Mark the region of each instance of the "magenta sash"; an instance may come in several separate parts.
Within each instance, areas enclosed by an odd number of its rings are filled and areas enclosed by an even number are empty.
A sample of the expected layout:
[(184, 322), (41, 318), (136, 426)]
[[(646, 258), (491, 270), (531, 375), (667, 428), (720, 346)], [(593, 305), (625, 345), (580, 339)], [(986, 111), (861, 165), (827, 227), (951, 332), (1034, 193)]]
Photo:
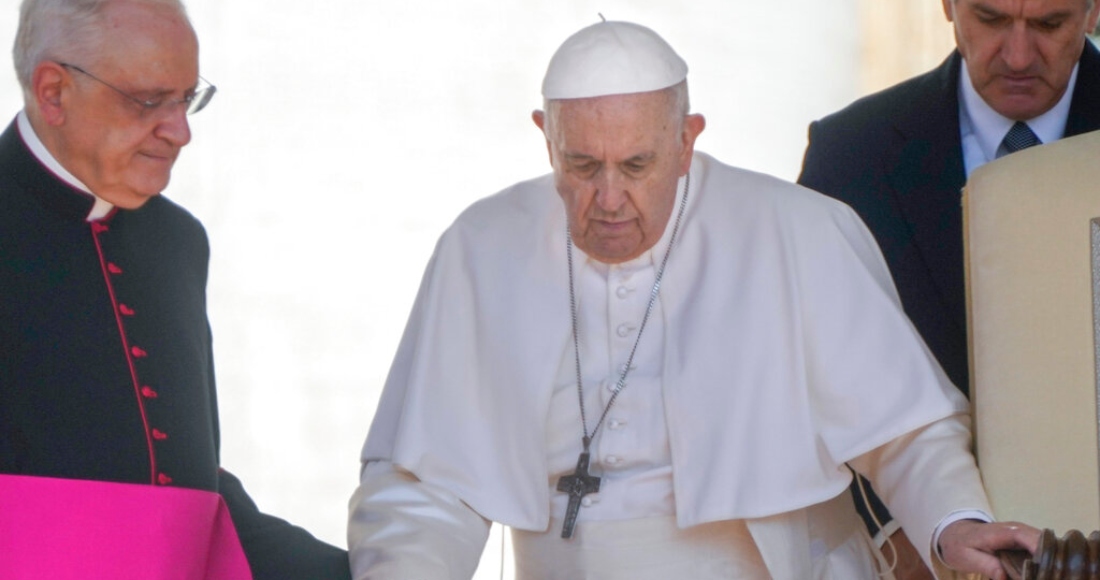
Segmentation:
[(252, 580), (251, 572), (224, 500), (217, 493), (192, 489), (38, 477), (0, 475), (0, 578), (18, 580), (71, 580), (94, 578), (158, 580)]

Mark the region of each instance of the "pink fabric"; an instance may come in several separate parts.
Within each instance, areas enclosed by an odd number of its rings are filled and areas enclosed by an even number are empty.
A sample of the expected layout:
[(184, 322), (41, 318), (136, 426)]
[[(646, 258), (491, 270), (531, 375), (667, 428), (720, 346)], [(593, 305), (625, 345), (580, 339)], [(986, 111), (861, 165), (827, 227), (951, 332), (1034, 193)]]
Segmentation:
[(157, 580), (251, 580), (252, 576), (229, 513), (220, 494), (191, 489), (37, 477), (0, 475), (0, 578), (15, 580), (70, 580), (95, 578)]

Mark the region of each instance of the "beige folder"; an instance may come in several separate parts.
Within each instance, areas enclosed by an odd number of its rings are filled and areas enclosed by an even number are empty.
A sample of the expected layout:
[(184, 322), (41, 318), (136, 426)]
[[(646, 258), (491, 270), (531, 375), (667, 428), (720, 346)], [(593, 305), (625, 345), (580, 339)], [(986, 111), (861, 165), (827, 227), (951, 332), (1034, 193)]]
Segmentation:
[(965, 228), (971, 381), (978, 463), (998, 520), (1020, 520), (1057, 531), (1100, 529), (1100, 446), (1098, 442), (1097, 323), (1094, 314), (1094, 266), (1099, 239), (1093, 239), (1093, 218), (1100, 218), (1100, 131), (1016, 153), (975, 170), (963, 194)]

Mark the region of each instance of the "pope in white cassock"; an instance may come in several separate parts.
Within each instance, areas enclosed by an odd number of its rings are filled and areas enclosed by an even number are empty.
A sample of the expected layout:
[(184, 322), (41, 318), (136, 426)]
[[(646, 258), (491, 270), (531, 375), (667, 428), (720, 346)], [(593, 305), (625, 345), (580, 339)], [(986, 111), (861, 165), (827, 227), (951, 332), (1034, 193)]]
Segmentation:
[(361, 484), (351, 500), (348, 539), (356, 579), (470, 579), (493, 521), (512, 527), (518, 579), (877, 579), (881, 564), (846, 492), (852, 468), (868, 476), (929, 563), (945, 578), (952, 568), (1004, 579), (995, 549), (1035, 549), (1039, 531), (1023, 524), (994, 523), (972, 455), (966, 402), (941, 371), (905, 317), (874, 240), (848, 206), (787, 182), (731, 167), (692, 148), (706, 121), (689, 111), (685, 64), (654, 31), (626, 22), (601, 22), (570, 36), (552, 58), (542, 86), (546, 109), (532, 115), (546, 139), (553, 174), (520, 183), (474, 204), (443, 234), (430, 261), (362, 454)]

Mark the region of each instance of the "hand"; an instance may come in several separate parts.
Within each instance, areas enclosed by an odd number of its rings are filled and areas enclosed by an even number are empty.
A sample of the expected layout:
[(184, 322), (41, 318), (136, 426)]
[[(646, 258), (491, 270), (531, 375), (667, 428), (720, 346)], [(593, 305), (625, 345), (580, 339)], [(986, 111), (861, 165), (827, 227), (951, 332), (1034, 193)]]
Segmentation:
[(1037, 529), (1019, 522), (989, 523), (972, 520), (961, 520), (948, 525), (940, 535), (939, 543), (943, 561), (949, 568), (968, 573), (977, 573), (992, 580), (1007, 580), (1007, 575), (995, 554), (997, 550), (1026, 550), (1032, 554), (1036, 551), (1041, 532)]
[[(890, 543), (884, 543), (881, 549), (887, 563), (894, 561), (896, 552), (896, 562), (893, 573), (897, 580), (935, 580), (934, 576), (924, 563), (919, 552), (912, 544), (904, 532), (899, 529), (890, 538)], [(889, 548), (891, 543), (894, 547), (894, 552)]]

